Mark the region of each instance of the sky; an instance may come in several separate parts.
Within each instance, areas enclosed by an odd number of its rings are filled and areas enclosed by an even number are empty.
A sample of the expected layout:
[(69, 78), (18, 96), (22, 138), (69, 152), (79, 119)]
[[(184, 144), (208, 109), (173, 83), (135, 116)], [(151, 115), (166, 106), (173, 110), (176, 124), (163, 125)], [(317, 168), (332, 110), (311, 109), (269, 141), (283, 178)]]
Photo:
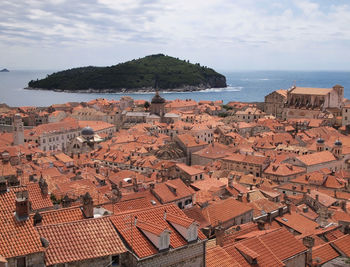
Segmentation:
[(89, 65), (98, 66), (109, 66), (148, 55), (161, 53), (223, 71), (256, 70), (350, 70), (350, 0), (294, 0), (174, 0), (36, 0), (1, 0), (0, 19), (0, 68), (40, 70), (58, 70)]

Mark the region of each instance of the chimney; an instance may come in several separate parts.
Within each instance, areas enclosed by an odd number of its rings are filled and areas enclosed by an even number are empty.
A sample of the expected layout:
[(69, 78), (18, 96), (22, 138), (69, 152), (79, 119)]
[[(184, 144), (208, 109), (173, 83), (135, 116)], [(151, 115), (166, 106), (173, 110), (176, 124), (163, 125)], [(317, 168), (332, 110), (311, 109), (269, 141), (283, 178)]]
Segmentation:
[(21, 191), (16, 194), (16, 209), (15, 216), (18, 221), (20, 221), (27, 220), (29, 215), (29, 206), (28, 191)]
[(228, 187), (233, 188), (233, 176), (230, 176), (228, 179)]
[(41, 175), (39, 182), (39, 186), (43, 195), (46, 197), (48, 194), (48, 186), (46, 181)]
[(334, 190), (334, 198), (337, 198), (337, 192), (338, 191)]
[(34, 226), (41, 225), (42, 219), (42, 217), (38, 211), (37, 211), (33, 217), (33, 222)]
[(287, 211), (290, 215), (291, 213), (291, 203), (288, 199), (288, 201), (286, 201)]
[(153, 183), (150, 184), (150, 189), (154, 189), (155, 188), (155, 184)]
[(346, 203), (346, 201), (341, 201), (340, 203), (341, 209), (345, 212), (347, 212)]
[(0, 180), (0, 194), (6, 193), (8, 191), (7, 186), (7, 182), (5, 178), (3, 177), (1, 177)]
[[(222, 247), (223, 245), (225, 231), (223, 227), (220, 225), (216, 227), (215, 230), (216, 241), (216, 245), (218, 245)], [(221, 224), (221, 222), (218, 223)]]
[(246, 197), (247, 201), (250, 202), (250, 194), (248, 193), (247, 192)]
[(304, 191), (304, 185), (302, 183), (301, 187), (301, 191)]
[(237, 199), (238, 201), (243, 202), (243, 196), (240, 192), (240, 194), (238, 194)]
[(283, 207), (280, 207), (278, 210), (278, 214), (281, 218), (283, 215)]
[(165, 208), (164, 213), (164, 217), (163, 215), (165, 221), (167, 218), (167, 212)]
[(269, 212), (267, 215), (267, 222), (271, 224), (272, 220), (272, 214)]
[(83, 213), (86, 219), (87, 218), (92, 218), (94, 217), (93, 208), (93, 200), (89, 193), (87, 191), (86, 193), (83, 197)]
[(306, 260), (307, 265), (310, 266), (312, 265), (312, 248), (314, 245), (314, 238), (310, 236), (307, 236), (303, 238), (303, 245), (308, 248)]
[(259, 220), (257, 221), (258, 225), (258, 229), (261, 230), (265, 230), (265, 222), (263, 220)]
[(308, 194), (312, 193), (311, 192), (310, 188), (308, 188), (307, 191)]
[(253, 185), (250, 185), (250, 190), (253, 190)]
[(319, 201), (319, 195), (317, 193), (315, 196), (316, 201), (320, 202)]
[(62, 207), (65, 208), (69, 207), (71, 203), (71, 201), (69, 197), (67, 196), (69, 195), (65, 195), (62, 200)]

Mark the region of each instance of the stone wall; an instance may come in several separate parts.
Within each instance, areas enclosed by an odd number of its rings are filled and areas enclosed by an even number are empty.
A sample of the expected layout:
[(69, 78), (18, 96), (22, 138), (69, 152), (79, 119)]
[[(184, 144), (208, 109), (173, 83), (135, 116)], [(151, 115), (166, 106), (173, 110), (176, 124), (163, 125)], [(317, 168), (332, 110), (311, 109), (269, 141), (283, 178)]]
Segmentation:
[(205, 267), (205, 241), (200, 241), (195, 243), (194, 243), (178, 249), (172, 249), (158, 254), (153, 257), (143, 260), (139, 261), (136, 266), (141, 267), (147, 267), (145, 266), (154, 267), (163, 267), (167, 266), (186, 267)]

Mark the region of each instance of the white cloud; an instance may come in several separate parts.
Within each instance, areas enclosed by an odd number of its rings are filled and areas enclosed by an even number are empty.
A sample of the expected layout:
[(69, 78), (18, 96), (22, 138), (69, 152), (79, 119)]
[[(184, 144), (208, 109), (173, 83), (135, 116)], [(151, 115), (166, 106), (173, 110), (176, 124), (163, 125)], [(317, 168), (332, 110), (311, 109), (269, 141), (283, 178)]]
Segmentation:
[[(114, 51), (115, 47), (123, 51), (119, 58), (129, 54), (131, 58), (144, 55), (153, 51), (170, 53), (180, 57), (229, 66), (233, 62), (246, 60), (241, 64), (247, 64), (253, 55), (261, 60), (268, 57), (271, 62), (275, 61), (283, 64), (283, 53), (286, 59), (293, 55), (297, 58), (313, 53), (325, 53), (332, 48), (338, 51), (329, 59), (330, 63), (336, 57), (345, 64), (346, 56), (341, 57), (341, 52), (347, 55), (350, 36), (350, 9), (345, 1), (328, 3), (308, 0), (287, 1), (269, 0), (256, 1), (252, 0), (207, 0), (179, 0), (175, 1), (161, 0), (150, 1), (134, 0), (73, 0), (69, 1), (59, 0), (42, 1), (36, 0), (21, 0), (13, 1), (3, 0), (3, 7), (0, 11), (0, 33), (2, 37), (0, 43), (2, 47), (23, 45), (28, 49), (40, 51), (40, 47), (45, 47), (54, 51), (58, 50), (63, 53), (67, 50), (93, 51), (99, 53), (98, 60), (105, 57), (104, 62), (112, 62), (108, 55), (104, 56), (102, 51)], [(0, 57), (12, 61), (8, 56), (0, 52)], [(67, 65), (71, 58), (67, 56)], [(19, 60), (27, 60), (24, 56)], [(217, 58), (223, 56), (222, 60)]]

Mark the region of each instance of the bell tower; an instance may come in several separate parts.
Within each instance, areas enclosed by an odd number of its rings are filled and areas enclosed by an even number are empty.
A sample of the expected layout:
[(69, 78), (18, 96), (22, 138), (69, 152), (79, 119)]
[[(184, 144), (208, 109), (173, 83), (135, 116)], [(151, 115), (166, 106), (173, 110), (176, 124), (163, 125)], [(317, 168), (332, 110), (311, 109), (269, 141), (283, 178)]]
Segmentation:
[(19, 113), (14, 116), (13, 129), (13, 133), (14, 145), (23, 145), (24, 143), (24, 129), (22, 119)]

